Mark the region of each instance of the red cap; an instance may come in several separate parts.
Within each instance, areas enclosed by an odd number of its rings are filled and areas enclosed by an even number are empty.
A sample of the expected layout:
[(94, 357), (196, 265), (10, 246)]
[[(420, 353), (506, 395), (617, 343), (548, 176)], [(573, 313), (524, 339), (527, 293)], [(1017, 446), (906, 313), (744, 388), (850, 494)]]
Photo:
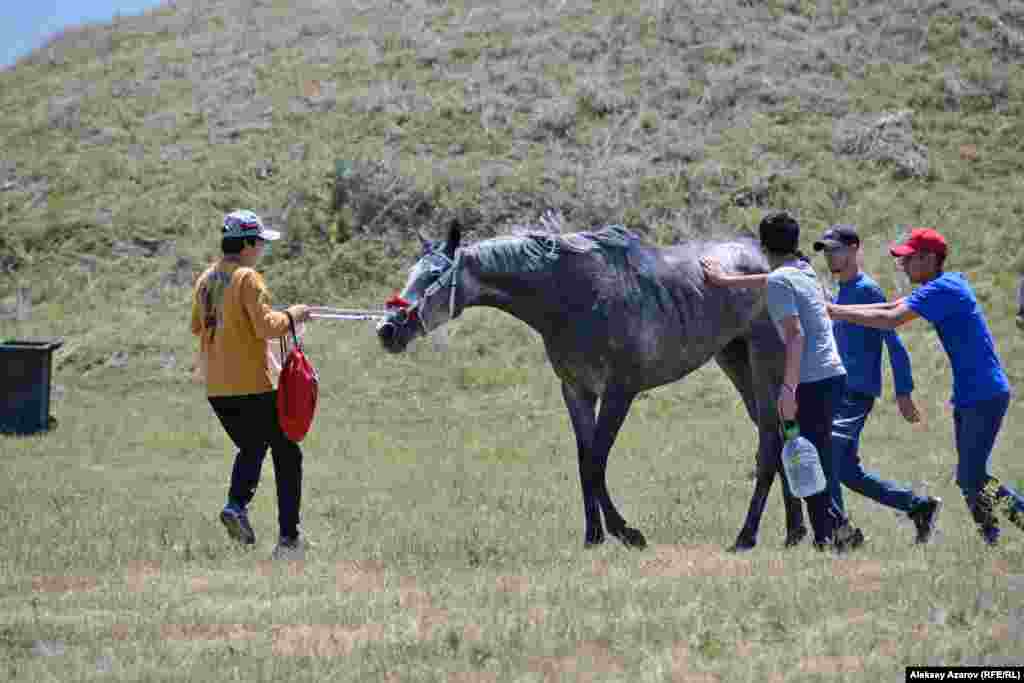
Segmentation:
[(930, 228), (914, 228), (909, 237), (903, 244), (891, 244), (890, 253), (897, 258), (920, 252), (933, 253), (944, 257), (947, 253), (947, 244), (945, 238), (935, 230)]

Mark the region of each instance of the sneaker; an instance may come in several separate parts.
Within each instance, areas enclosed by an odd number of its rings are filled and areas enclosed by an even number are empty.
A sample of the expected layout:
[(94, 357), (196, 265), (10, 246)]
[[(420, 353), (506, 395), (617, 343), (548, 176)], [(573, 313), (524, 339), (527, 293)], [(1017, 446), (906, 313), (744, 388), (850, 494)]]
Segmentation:
[(1013, 504), (1007, 501), (1006, 516), (1009, 521), (1020, 530), (1024, 531), (1024, 514), (1013, 507), (1009, 507)]
[(969, 506), (970, 512), (985, 543), (990, 546), (997, 546), (1000, 535), (999, 521), (994, 511), (995, 502), (983, 488), (973, 504)]
[(927, 544), (931, 538), (936, 527), (937, 519), (943, 503), (941, 499), (936, 497), (929, 497), (908, 513), (908, 515), (915, 525), (917, 532), (915, 543), (920, 544)]
[(1008, 521), (1019, 529), (1024, 531), (1024, 514), (1016, 509), (1014, 500), (1009, 496), (1005, 496), (996, 500), (996, 505), (1005, 516)]
[(287, 537), (281, 536), (278, 542), (272, 553), (272, 559), (276, 560), (295, 561), (300, 561), (305, 559), (305, 542), (301, 536)]
[(230, 504), (224, 508), (220, 514), (220, 520), (227, 530), (230, 537), (235, 540), (244, 545), (252, 545), (256, 542), (254, 530), (252, 529), (245, 510), (234, 505)]

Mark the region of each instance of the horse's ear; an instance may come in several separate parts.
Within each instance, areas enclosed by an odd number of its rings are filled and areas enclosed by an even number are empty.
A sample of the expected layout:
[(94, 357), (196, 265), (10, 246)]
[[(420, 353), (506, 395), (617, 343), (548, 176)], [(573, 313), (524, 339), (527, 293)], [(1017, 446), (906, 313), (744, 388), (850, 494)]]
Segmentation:
[(461, 223), (456, 217), (450, 224), (445, 249), (446, 255), (453, 260), (457, 247), (458, 249), (461, 239)]
[(416, 233), (421, 245), (421, 250), (424, 255), (430, 252), (431, 248), (431, 244), (430, 240), (426, 238), (420, 230), (417, 230)]

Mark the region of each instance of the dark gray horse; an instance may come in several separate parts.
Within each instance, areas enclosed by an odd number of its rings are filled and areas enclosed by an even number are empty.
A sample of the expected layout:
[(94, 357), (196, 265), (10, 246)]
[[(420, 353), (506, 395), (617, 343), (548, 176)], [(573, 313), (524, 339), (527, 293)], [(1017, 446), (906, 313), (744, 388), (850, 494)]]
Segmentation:
[[(628, 546), (645, 547), (646, 541), (641, 531), (630, 527), (613, 504), (606, 482), (607, 458), (634, 398), (640, 392), (681, 379), (714, 358), (739, 391), (759, 433), (756, 484), (747, 517), (734, 549), (753, 548), (772, 480), (780, 469), (781, 440), (775, 403), (784, 365), (783, 346), (763, 307), (763, 295), (755, 291), (711, 287), (705, 283), (698, 259), (704, 255), (715, 256), (729, 272), (768, 272), (768, 263), (755, 241), (691, 242), (667, 248), (652, 247), (621, 226), (609, 226), (595, 232), (564, 234), (537, 231), (486, 240), (462, 248), (460, 228), (453, 223), (446, 241), (423, 240), (423, 255), (411, 268), (404, 290), (387, 304), (392, 312), (376, 329), (384, 349), (401, 353), (415, 336), (426, 334), (453, 319), (469, 306), (488, 306), (504, 311), (529, 325), (542, 336), (548, 358), (562, 385), (562, 392), (576, 436), (585, 516), (585, 544), (598, 544), (604, 541), (604, 527)], [(799, 500), (792, 497), (782, 476), (789, 546), (797, 544), (806, 534)]]

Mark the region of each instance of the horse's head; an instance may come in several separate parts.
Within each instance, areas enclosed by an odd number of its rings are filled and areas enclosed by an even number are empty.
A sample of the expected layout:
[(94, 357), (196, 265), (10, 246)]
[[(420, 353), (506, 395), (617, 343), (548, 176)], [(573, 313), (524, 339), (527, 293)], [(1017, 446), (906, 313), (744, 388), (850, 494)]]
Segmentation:
[(420, 235), (422, 254), (410, 269), (408, 279), (402, 291), (387, 302), (389, 315), (377, 325), (377, 334), (384, 349), (393, 353), (401, 353), (416, 336), (425, 335), (456, 316), (455, 304), (459, 278), (459, 250), (461, 231), (457, 221), (453, 221), (446, 240), (429, 240)]

